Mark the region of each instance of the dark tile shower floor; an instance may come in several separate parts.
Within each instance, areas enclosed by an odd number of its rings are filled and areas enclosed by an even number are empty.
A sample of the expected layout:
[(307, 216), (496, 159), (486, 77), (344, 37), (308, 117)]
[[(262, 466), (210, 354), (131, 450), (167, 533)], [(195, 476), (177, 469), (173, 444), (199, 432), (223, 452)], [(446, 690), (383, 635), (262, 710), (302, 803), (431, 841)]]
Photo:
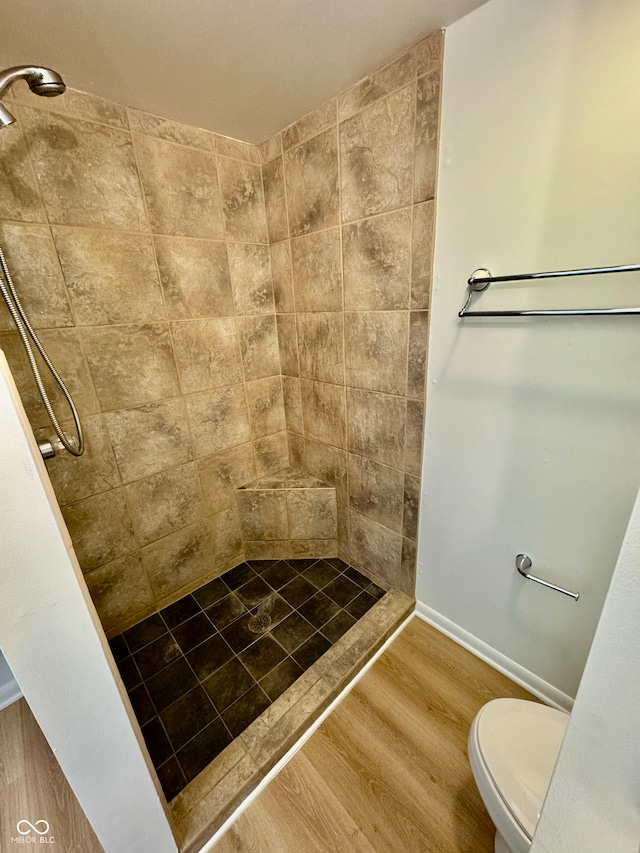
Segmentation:
[(384, 591), (352, 567), (337, 559), (254, 561), (241, 564), (109, 641), (167, 800), (172, 799), (287, 688), (383, 596)]

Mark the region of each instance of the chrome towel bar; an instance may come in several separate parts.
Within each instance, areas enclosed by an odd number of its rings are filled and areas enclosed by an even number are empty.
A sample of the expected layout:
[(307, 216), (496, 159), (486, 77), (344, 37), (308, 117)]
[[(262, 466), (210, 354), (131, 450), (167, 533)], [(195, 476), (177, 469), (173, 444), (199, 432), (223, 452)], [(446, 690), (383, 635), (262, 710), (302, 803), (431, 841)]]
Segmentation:
[(500, 282), (522, 281), (555, 278), (640, 271), (640, 264), (603, 267), (530, 273), (500, 276), (492, 276), (488, 270), (483, 268), (475, 270), (468, 280), (468, 295), (464, 306), (458, 314), (458, 318), (475, 317), (552, 316), (605, 315), (640, 315), (640, 307), (634, 308), (574, 309), (546, 310), (537, 309), (525, 310), (473, 311), (468, 310), (473, 298), (473, 294), (483, 292), (493, 283)]
[(571, 591), (544, 580), (529, 573), (528, 571), (532, 566), (532, 560), (527, 554), (518, 554), (515, 561), (517, 570), (525, 579), (533, 581), (553, 590), (557, 591), (572, 598), (577, 602), (581, 593)]

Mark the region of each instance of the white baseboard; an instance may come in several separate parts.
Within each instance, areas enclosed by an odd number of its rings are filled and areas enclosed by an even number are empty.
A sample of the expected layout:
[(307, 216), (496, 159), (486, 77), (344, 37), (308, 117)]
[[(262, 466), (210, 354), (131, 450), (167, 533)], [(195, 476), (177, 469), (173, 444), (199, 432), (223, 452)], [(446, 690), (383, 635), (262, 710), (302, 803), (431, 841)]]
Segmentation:
[(23, 697), (16, 681), (13, 680), (5, 684), (0, 685), (0, 710), (1, 710)]
[(523, 687), (550, 706), (566, 711), (570, 711), (573, 705), (573, 699), (506, 656), (482, 641), (436, 611), (421, 602), (416, 602), (416, 615), (433, 626), (484, 661)]

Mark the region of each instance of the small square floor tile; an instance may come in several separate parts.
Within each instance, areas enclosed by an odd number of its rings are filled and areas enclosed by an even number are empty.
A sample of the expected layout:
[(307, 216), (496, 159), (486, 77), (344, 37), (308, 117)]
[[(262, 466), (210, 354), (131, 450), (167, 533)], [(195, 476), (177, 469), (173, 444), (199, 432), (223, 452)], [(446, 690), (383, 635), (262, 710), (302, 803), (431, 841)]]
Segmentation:
[(377, 600), (381, 599), (386, 593), (386, 591), (374, 583), (372, 583), (366, 588), (366, 592), (371, 595)]
[(122, 635), (118, 635), (110, 640), (109, 645), (114, 659), (117, 663), (130, 655), (129, 649)]
[(123, 635), (131, 652), (134, 652), (151, 642), (155, 640), (167, 632), (167, 627), (160, 615), (156, 613), (137, 624), (126, 630)]
[(271, 702), (275, 701), (299, 676), (303, 674), (303, 669), (291, 658), (289, 657), (284, 660), (262, 679), (259, 683), (261, 687), (267, 695)]
[(264, 635), (238, 656), (254, 679), (258, 680), (269, 672), (286, 657), (286, 653), (279, 644), (268, 635)]
[(165, 634), (151, 643), (143, 647), (133, 655), (134, 659), (143, 679), (147, 679), (154, 675), (175, 660), (181, 656), (181, 651), (173, 637), (169, 634)]
[(320, 633), (316, 633), (291, 655), (305, 671), (331, 647), (331, 643), (324, 637)]
[(340, 572), (344, 572), (348, 568), (349, 568), (348, 564), (339, 558), (336, 557), (332, 558), (326, 558), (326, 560), (329, 564)]
[(213, 635), (216, 631), (215, 627), (204, 613), (200, 612), (199, 614), (193, 617), (172, 630), (172, 634), (178, 643), (183, 653), (187, 653)]
[(249, 628), (249, 621), (252, 615), (248, 613), (229, 625), (221, 632), (222, 636), (234, 652), (238, 653), (242, 651), (258, 639), (258, 635)]
[(337, 578), (341, 574), (325, 560), (320, 560), (303, 573), (303, 577), (313, 584), (317, 589), (321, 589), (329, 583)]
[(175, 661), (148, 680), (146, 685), (154, 705), (159, 712), (163, 710), (191, 689), (196, 686), (197, 682), (195, 675), (184, 657), (180, 657)]
[(221, 578), (216, 578), (191, 594), (202, 609), (206, 609), (226, 595), (227, 595), (229, 590)]
[(129, 656), (118, 663), (118, 668), (124, 684), (128, 691), (130, 690), (140, 683), (142, 679), (138, 669), (132, 656)]
[(254, 687), (232, 705), (222, 714), (222, 718), (234, 738), (240, 735), (270, 704), (269, 699), (259, 686), (255, 685)]
[(205, 613), (219, 632), (225, 627), (238, 618), (247, 610), (235, 593), (229, 593), (229, 594), (207, 609)]
[(364, 591), (359, 595), (345, 607), (345, 610), (352, 615), (356, 619), (360, 619), (369, 609), (375, 605), (376, 599), (365, 591)]
[(272, 629), (271, 634), (277, 641), (287, 652), (291, 653), (300, 646), (314, 634), (314, 627), (308, 623), (299, 613), (294, 612), (276, 627)]
[(221, 636), (215, 635), (209, 638), (186, 655), (186, 659), (200, 681), (202, 681), (211, 675), (233, 657), (233, 652)]
[(222, 712), (243, 695), (256, 683), (238, 658), (234, 657), (215, 673), (202, 683), (218, 712)]
[(217, 715), (210, 699), (202, 687), (198, 685), (175, 702), (162, 711), (160, 715), (161, 720), (172, 747), (176, 752), (203, 729)]
[(186, 780), (179, 764), (175, 756), (173, 756), (157, 768), (157, 774), (167, 801), (168, 802), (178, 795), (186, 785)]
[(251, 568), (259, 574), (261, 574), (267, 569), (279, 561), (275, 560), (250, 560), (246, 562)]
[(252, 568), (247, 563), (243, 563), (224, 573), (222, 579), (229, 589), (233, 591), (247, 582), (257, 575)]
[(316, 592), (316, 588), (302, 576), (300, 576), (286, 585), (279, 591), (281, 596), (295, 608), (297, 608), (312, 596)]
[(348, 567), (343, 573), (348, 579), (355, 583), (363, 589), (369, 586), (371, 582), (370, 579), (363, 575), (363, 574), (353, 567)]
[(339, 606), (322, 592), (318, 592), (298, 608), (298, 612), (312, 625), (317, 629), (321, 628), (327, 622), (337, 614), (340, 610)]
[(232, 738), (227, 729), (220, 719), (216, 718), (194, 738), (177, 753), (177, 758), (184, 773), (187, 783), (194, 778), (231, 742)]
[(194, 616), (200, 612), (200, 607), (192, 595), (188, 595), (160, 611), (160, 614), (167, 626), (171, 629), (179, 625)]
[(343, 575), (342, 575), (332, 582), (323, 589), (323, 592), (343, 608), (361, 592), (361, 587), (351, 581)]
[(148, 750), (150, 757), (155, 767), (169, 758), (172, 753), (171, 746), (166, 734), (158, 717), (154, 717), (151, 721), (141, 727), (142, 734)]
[(262, 602), (259, 606), (252, 611), (252, 615), (261, 614), (268, 615), (271, 621), (272, 628), (293, 612), (292, 606), (276, 593), (272, 593), (269, 597)]
[(146, 687), (142, 683), (128, 693), (137, 721), (142, 726), (150, 721), (156, 714), (155, 709), (148, 694)]
[(314, 558), (292, 559), (294, 558), (285, 560), (288, 564), (298, 572), (301, 573), (307, 569), (316, 562), (318, 558)]
[(261, 577), (274, 589), (279, 589), (286, 584), (297, 577), (298, 572), (285, 561), (279, 561), (262, 572)]
[(260, 577), (255, 576), (249, 581), (238, 588), (235, 593), (242, 603), (249, 609), (257, 606), (265, 600), (273, 591), (269, 585)]
[(344, 610), (340, 610), (337, 615), (321, 628), (321, 633), (333, 644), (350, 628), (356, 623), (356, 619)]

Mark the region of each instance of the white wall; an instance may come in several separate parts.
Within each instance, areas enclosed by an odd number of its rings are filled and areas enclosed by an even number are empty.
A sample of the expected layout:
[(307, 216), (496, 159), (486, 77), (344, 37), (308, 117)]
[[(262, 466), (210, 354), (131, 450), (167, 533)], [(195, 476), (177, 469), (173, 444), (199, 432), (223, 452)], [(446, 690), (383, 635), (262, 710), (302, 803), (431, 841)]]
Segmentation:
[(637, 853), (640, 834), (640, 728), (637, 723), (640, 705), (640, 583), (640, 495), (636, 502), (593, 642), (532, 845), (531, 853)]
[[(465, 281), (475, 268), (488, 267), (495, 274), (640, 262), (640, 4), (635, 0), (492, 0), (446, 30), (437, 221), (417, 597), (427, 615), (457, 633), (468, 633), (544, 681), (540, 691), (563, 703), (550, 686), (574, 696), (640, 479), (640, 317), (457, 320), (466, 295)], [(496, 285), (478, 299), (483, 308), (640, 305), (640, 274), (523, 285)], [(519, 578), (513, 563), (519, 551), (531, 554), (535, 573), (582, 593), (579, 603)]]
[[(27, 701), (106, 853), (175, 853), (176, 847), (162, 802), (149, 769), (150, 764), (131, 724), (133, 714), (84, 581), (42, 460), (4, 356), (0, 350), (0, 570), (0, 645)], [(26, 816), (18, 813), (16, 821)]]
[(21, 698), (22, 694), (4, 657), (0, 651), (0, 710), (6, 707)]

